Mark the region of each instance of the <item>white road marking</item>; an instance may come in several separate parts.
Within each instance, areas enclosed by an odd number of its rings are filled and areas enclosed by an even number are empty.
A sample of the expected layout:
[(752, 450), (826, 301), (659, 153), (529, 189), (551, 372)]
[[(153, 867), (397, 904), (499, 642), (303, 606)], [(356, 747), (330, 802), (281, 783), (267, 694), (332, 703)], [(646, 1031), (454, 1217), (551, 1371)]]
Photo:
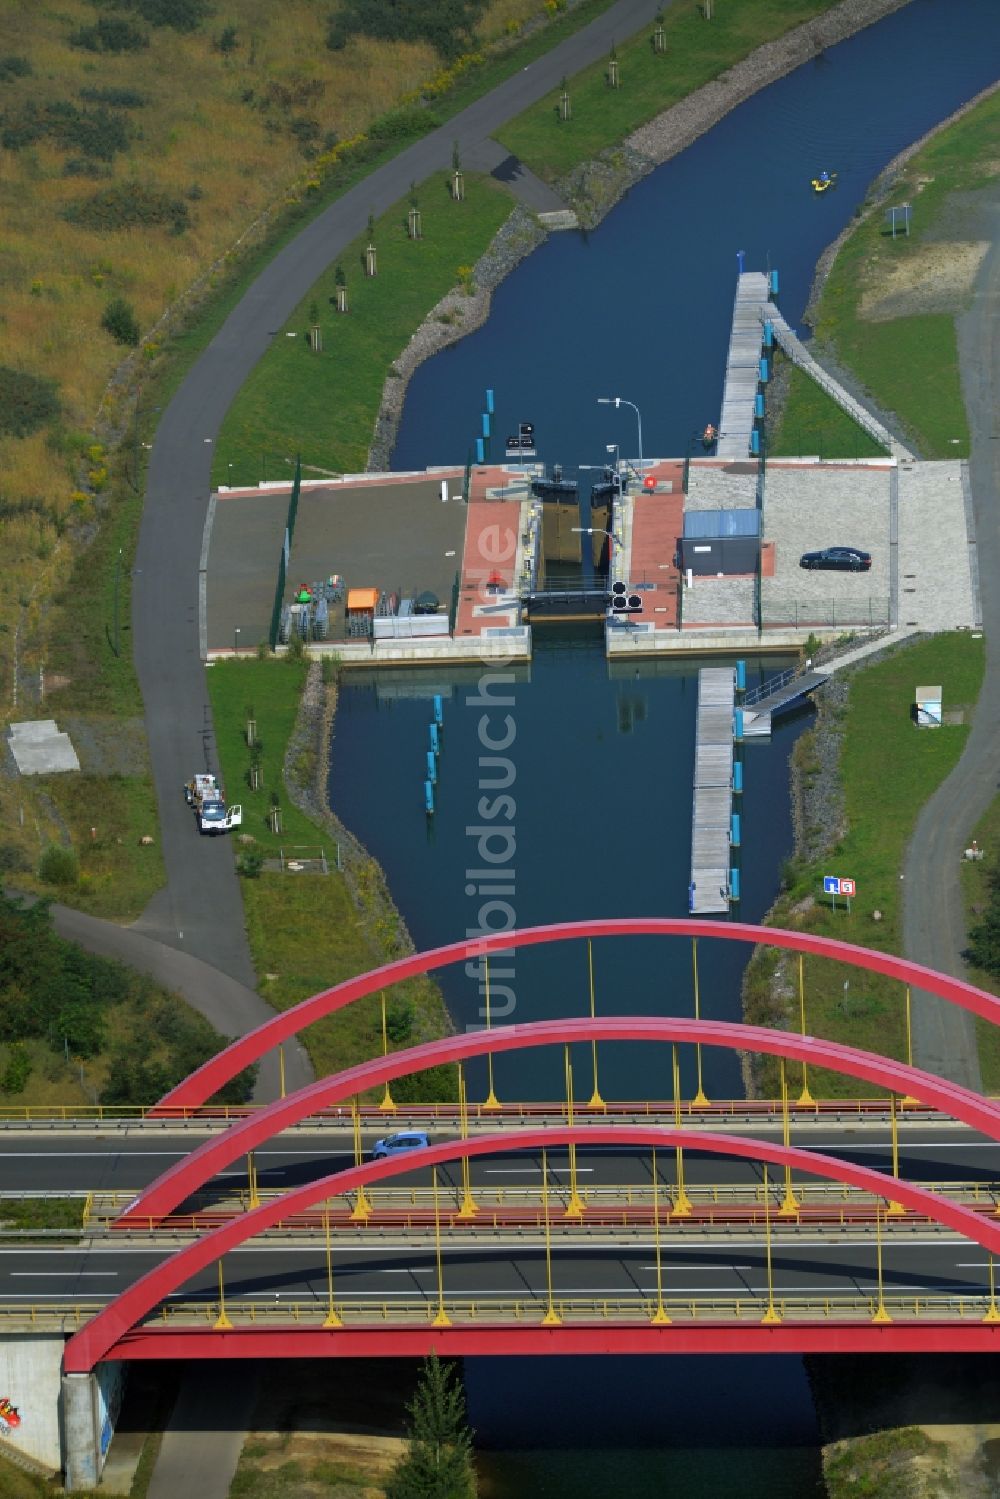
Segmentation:
[(111, 1270), (101, 1271), (73, 1271), (46, 1272), (10, 1272), (10, 1278), (62, 1278), (69, 1276), (76, 1278), (81, 1278), (85, 1276), (94, 1277), (117, 1277), (120, 1272)]

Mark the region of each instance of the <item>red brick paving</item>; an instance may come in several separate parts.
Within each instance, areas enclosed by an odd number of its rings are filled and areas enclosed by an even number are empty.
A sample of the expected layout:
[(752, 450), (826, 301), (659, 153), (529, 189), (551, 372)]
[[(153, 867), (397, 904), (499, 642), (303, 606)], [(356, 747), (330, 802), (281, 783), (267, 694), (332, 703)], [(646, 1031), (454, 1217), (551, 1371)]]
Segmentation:
[(476, 609), (496, 601), (499, 593), (490, 584), (502, 585), (502, 593), (511, 592), (514, 587), (514, 574), (523, 490), (510, 499), (488, 492), (501, 490), (510, 473), (502, 465), (473, 468), (472, 472), (458, 605), (454, 633), (455, 637), (481, 634), (483, 629), (508, 623), (505, 612), (499, 611), (497, 615), (476, 614)]
[(631, 544), (630, 584), (644, 583), (648, 586), (638, 590), (643, 602), (642, 612), (633, 616), (634, 620), (651, 624), (657, 629), (676, 628), (679, 579), (679, 573), (674, 560), (683, 531), (684, 494), (682, 490), (683, 462), (668, 460), (647, 469), (644, 478), (653, 477), (659, 485), (671, 484), (670, 490), (664, 492), (641, 490), (634, 495)]

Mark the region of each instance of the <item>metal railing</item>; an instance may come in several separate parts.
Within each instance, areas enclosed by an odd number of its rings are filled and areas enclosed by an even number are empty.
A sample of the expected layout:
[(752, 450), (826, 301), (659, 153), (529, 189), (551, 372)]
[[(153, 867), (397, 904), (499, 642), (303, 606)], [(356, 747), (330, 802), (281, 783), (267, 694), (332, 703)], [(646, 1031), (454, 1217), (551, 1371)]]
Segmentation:
[[(37, 1125), (49, 1127), (143, 1121), (167, 1129), (178, 1124), (207, 1127), (222, 1126), (259, 1111), (265, 1104), (180, 1106), (155, 1114), (157, 1106), (73, 1104), (61, 1105), (0, 1105), (0, 1125)], [(781, 1118), (781, 1099), (735, 1099), (696, 1103), (693, 1099), (680, 1101), (681, 1117), (702, 1122)], [(458, 1102), (444, 1101), (437, 1103), (395, 1105), (388, 1109), (379, 1104), (363, 1104), (360, 1111), (364, 1128), (383, 1128), (387, 1122), (429, 1121), (457, 1127), (460, 1116)], [(512, 1121), (567, 1120), (567, 1104), (557, 1101), (482, 1103), (470, 1101), (467, 1106), (469, 1121), (500, 1124)], [(806, 1104), (790, 1099), (789, 1107), (794, 1119), (890, 1116), (888, 1097), (814, 1098)], [(580, 1102), (574, 1104), (574, 1122), (641, 1119), (674, 1118), (673, 1100), (603, 1101), (597, 1108)], [(351, 1126), (351, 1107), (343, 1105), (320, 1110), (293, 1128), (311, 1130), (320, 1125), (343, 1128)], [(899, 1116), (950, 1117), (912, 1101), (899, 1101)]]
[[(984, 1322), (996, 1305), (988, 1293), (955, 1295), (942, 1293), (866, 1295), (851, 1291), (844, 1294), (818, 1296), (773, 1294), (702, 1297), (671, 1296), (666, 1289), (661, 1302), (672, 1323), (721, 1325), (759, 1324), (772, 1308), (781, 1322), (861, 1324), (873, 1322), (882, 1308), (894, 1322), (923, 1323)], [(572, 1325), (610, 1325), (654, 1322), (658, 1309), (656, 1295), (640, 1293), (603, 1297), (556, 1293), (551, 1305), (561, 1323)], [(271, 1328), (277, 1333), (292, 1328), (322, 1328), (331, 1310), (325, 1298), (287, 1298), (243, 1302), (225, 1297), (224, 1311), (229, 1323), (238, 1328)], [(334, 1297), (333, 1310), (344, 1327), (383, 1329), (432, 1325), (441, 1311), (436, 1297), (382, 1301), (362, 1295), (356, 1298)], [(548, 1298), (543, 1293), (516, 1298), (446, 1298), (445, 1307), (451, 1326), (539, 1326), (549, 1311)], [(0, 1333), (20, 1328), (76, 1330), (103, 1309), (104, 1303), (0, 1303)], [(215, 1331), (221, 1312), (218, 1298), (164, 1303), (139, 1327), (146, 1333), (184, 1329)]]

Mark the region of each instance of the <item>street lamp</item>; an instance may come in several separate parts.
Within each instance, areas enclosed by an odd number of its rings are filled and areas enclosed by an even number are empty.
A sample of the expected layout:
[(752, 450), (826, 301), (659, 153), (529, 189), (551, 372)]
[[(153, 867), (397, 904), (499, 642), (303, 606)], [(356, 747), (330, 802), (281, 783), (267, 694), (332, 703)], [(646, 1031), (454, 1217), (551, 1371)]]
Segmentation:
[(637, 418), (639, 450), (639, 461), (640, 473), (644, 470), (641, 414), (637, 405), (633, 402), (619, 396), (598, 398), (598, 404), (604, 404), (613, 405), (617, 410), (622, 405), (628, 405), (635, 413)]
[[(604, 528), (596, 527), (575, 527), (571, 528), (574, 533), (591, 535), (601, 534), (607, 537), (611, 543), (618, 548), (623, 550), (623, 545), (615, 533)], [(609, 547), (609, 571), (612, 559)]]
[(141, 390), (136, 397), (133, 419), (133, 472), (129, 479), (131, 487), (136, 494), (140, 493), (139, 478), (139, 446), (140, 418), (152, 412), (157, 412), (161, 409), (159, 405), (142, 407), (141, 402)]
[(234, 656), (238, 654), (239, 644), (239, 637), (241, 632), (240, 627), (235, 627), (234, 632)]

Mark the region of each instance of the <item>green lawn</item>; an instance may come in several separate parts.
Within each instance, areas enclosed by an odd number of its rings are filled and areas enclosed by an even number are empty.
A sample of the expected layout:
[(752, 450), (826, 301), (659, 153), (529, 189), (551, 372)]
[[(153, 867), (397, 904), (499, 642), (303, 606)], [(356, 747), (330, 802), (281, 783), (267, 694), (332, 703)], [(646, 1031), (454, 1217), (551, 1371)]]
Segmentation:
[(839, 458), (860, 458), (885, 456), (885, 451), (802, 370), (792, 367), (789, 371), (789, 391), (780, 419), (773, 434), (768, 441), (769, 457), (811, 455), (818, 454), (822, 459)]
[[(413, 242), (407, 236), (408, 199), (401, 200), (374, 224), (379, 273), (373, 279), (364, 275), (365, 234), (349, 246), (339, 261), (347, 281), (350, 311), (343, 316), (333, 309), (336, 265), (331, 265), (303, 300), (248, 379), (227, 414), (215, 450), (213, 483), (256, 483), (267, 472), (272, 479), (285, 468), (282, 459), (301, 453), (303, 464), (332, 472), (363, 470), (387, 372), (427, 313), (476, 261), (512, 210), (511, 196), (491, 178), (467, 173), (465, 201), (453, 203), (444, 172), (423, 183), (418, 191), (423, 237)], [(323, 334), (323, 353), (314, 354), (306, 341), (313, 307)]]
[[(308, 664), (286, 657), (216, 663), (207, 673), (222, 775), (229, 802), (241, 801), (244, 813), (242, 833), (251, 835), (268, 855), (297, 846), (325, 847), (331, 873), (327, 876), (267, 872), (241, 881), (250, 945), (261, 993), (277, 1010), (287, 1009), (308, 996), (377, 965), (400, 952), (398, 929), (373, 896), (381, 874), (369, 858), (352, 867), (351, 882), (337, 870), (336, 842), (292, 805), (281, 777), (285, 751), (294, 726)], [(382, 1050), (381, 1004), (374, 996), (312, 1026), (303, 1038), (318, 1076), (366, 1059)], [(419, 978), (385, 991), (388, 1013), (397, 1019), (396, 1047), (447, 1034), (450, 1026), (439, 987), (429, 978)], [(439, 1078), (429, 1073), (392, 1089), (401, 1097), (456, 1096), (450, 1072)], [(245, 781), (250, 762), (244, 729), (251, 709), (263, 749), (264, 786), (252, 793)], [(284, 832), (272, 835), (266, 821), (273, 791), (278, 794)], [(307, 780), (315, 768), (308, 764), (300, 768)]]
[[(865, 946), (897, 952), (901, 949), (901, 870), (905, 849), (922, 806), (958, 761), (969, 731), (967, 723), (918, 732), (909, 715), (917, 682), (942, 682), (946, 707), (974, 706), (982, 680), (984, 642), (956, 632), (921, 641), (852, 676), (840, 766), (845, 789), (847, 827), (843, 837), (823, 864), (793, 868), (788, 889), (772, 915), (775, 926), (798, 927)], [(822, 959), (805, 958), (806, 1026), (811, 1033), (905, 1059), (905, 992), (899, 984)], [(880, 1091), (832, 1073), (809, 1073), (812, 1092), (829, 1096), (867, 1096)], [(840, 900), (835, 911), (822, 892), (822, 876), (829, 873), (855, 878), (858, 892), (849, 915)], [(766, 1002), (767, 984), (776, 962), (772, 954), (755, 960), (747, 1018)], [(793, 1023), (798, 1024), (797, 994), (798, 966), (794, 957), (785, 964), (784, 977), (795, 997)], [(808, 735), (799, 749), (807, 790), (812, 771)], [(769, 1089), (776, 1085), (777, 1067), (766, 1063), (762, 1070)], [(798, 1068), (791, 1069), (798, 1087)]]
[(953, 313), (945, 312), (900, 316), (878, 321), (861, 315), (861, 302), (866, 293), (877, 300), (888, 288), (901, 286), (912, 280), (918, 287), (929, 258), (939, 252), (939, 242), (981, 237), (981, 230), (968, 228), (960, 197), (994, 181), (1000, 146), (1000, 96), (993, 95), (939, 135), (905, 165), (885, 207), (911, 202), (914, 210), (911, 236), (890, 237), (882, 208), (863, 218), (839, 251), (821, 297), (815, 320), (818, 338), (832, 342), (838, 356), (878, 398), (880, 404), (896, 412), (925, 457), (952, 458), (968, 454), (968, 430), (960, 387)]
[(573, 115), (567, 122), (558, 119), (559, 88), (498, 131), (497, 139), (548, 181), (560, 178), (580, 162), (591, 159), (720, 74), (761, 45), (832, 7), (834, 0), (756, 0), (738, 5), (722, 0), (711, 22), (704, 21), (700, 6), (686, 1), (670, 7), (663, 18), (667, 44), (665, 54), (653, 52), (653, 16), (641, 33), (616, 45), (621, 87), (612, 90), (607, 84), (608, 60), (604, 60), (567, 81)]

